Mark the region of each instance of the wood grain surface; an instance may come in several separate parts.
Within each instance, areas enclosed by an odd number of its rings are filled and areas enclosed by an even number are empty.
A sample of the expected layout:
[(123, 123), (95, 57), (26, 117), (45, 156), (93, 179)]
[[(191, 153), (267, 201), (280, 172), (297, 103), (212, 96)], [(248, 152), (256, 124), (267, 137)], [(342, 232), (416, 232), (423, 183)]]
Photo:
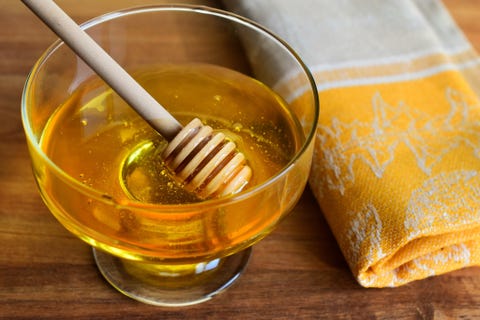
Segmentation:
[[(17, 0), (1, 0), (0, 21), (0, 253), (0, 319), (257, 319), (480, 319), (480, 268), (470, 268), (415, 282), (398, 288), (364, 289), (356, 283), (310, 191), (306, 190), (299, 204), (272, 234), (255, 246), (254, 253), (246, 272), (231, 289), (210, 301), (199, 305), (177, 309), (159, 308), (140, 303), (123, 296), (104, 281), (94, 263), (90, 248), (65, 230), (48, 211), (41, 201), (32, 174), (20, 117), (20, 100), (24, 81), (35, 60), (56, 37)], [(163, 2), (167, 1), (125, 0), (58, 0), (57, 2), (79, 22), (109, 11), (141, 4)], [(445, 3), (474, 46), (480, 51), (480, 4), (478, 0), (449, 0)], [(206, 0), (193, 0), (182, 2), (218, 6), (218, 2)]]

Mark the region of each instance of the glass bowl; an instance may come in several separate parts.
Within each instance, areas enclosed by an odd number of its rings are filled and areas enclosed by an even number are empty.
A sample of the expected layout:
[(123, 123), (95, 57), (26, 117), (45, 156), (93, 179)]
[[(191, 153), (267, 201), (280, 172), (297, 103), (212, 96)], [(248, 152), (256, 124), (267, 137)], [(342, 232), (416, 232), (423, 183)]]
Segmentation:
[[(42, 198), (55, 217), (71, 232), (92, 246), (97, 265), (104, 277), (119, 291), (142, 302), (162, 306), (184, 306), (208, 300), (231, 285), (245, 269), (253, 245), (269, 233), (296, 204), (306, 185), (312, 158), (314, 136), (319, 110), (317, 94), (312, 76), (296, 53), (283, 41), (261, 26), (237, 15), (211, 8), (179, 5), (139, 7), (109, 13), (81, 25), (98, 43), (158, 99), (175, 116), (184, 123), (195, 115), (230, 134), (244, 150), (257, 178), (243, 192), (223, 198), (192, 201), (182, 196), (171, 202), (164, 202), (165, 189), (156, 190), (157, 184), (173, 185), (162, 180), (161, 159), (156, 158), (165, 143), (88, 67), (61, 41), (55, 42), (40, 58), (29, 75), (24, 88), (22, 103), (22, 118), (35, 176)], [(261, 131), (270, 131), (267, 143)], [(218, 82), (225, 88), (216, 92)], [(177, 185), (174, 194), (181, 193)]]

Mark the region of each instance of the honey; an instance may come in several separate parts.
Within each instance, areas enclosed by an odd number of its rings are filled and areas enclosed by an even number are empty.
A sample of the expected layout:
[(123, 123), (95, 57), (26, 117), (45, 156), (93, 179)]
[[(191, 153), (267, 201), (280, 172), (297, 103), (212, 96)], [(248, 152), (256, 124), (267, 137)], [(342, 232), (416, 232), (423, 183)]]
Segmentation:
[[(178, 204), (201, 204), (203, 200), (184, 189), (171, 175), (160, 156), (168, 142), (154, 130), (119, 97), (99, 79), (92, 78), (81, 85), (50, 118), (41, 136), (41, 147), (49, 158), (63, 171), (97, 194), (103, 199), (78, 193), (76, 188), (62, 188), (53, 174), (47, 174), (39, 181), (43, 196), (52, 211), (69, 229), (90, 243), (103, 246), (105, 250), (131, 254), (136, 259), (143, 259), (147, 256), (162, 259), (193, 261), (225, 250), (236, 251), (281, 217), (284, 210), (273, 205), (256, 205), (257, 198), (253, 197), (250, 203), (234, 209), (228, 214), (216, 212), (177, 214)], [(269, 88), (252, 78), (222, 67), (200, 64), (153, 66), (134, 70), (131, 75), (184, 125), (195, 116), (216, 130), (222, 131), (246, 157), (253, 174), (244, 192), (264, 183), (276, 175), (290, 163), (304, 141), (303, 132), (284, 101)], [(148, 209), (157, 204), (167, 205), (166, 213), (156, 214)], [(131, 203), (140, 211), (125, 209)], [(264, 201), (275, 201), (276, 197), (272, 196)]]

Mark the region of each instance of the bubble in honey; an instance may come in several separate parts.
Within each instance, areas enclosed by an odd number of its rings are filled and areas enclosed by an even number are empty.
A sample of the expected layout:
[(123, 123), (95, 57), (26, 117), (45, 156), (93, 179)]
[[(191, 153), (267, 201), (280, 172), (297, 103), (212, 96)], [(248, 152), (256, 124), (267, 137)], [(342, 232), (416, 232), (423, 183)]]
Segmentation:
[(237, 122), (238, 123), (234, 123), (232, 126), (232, 130), (236, 132), (240, 132), (243, 128), (242, 124)]

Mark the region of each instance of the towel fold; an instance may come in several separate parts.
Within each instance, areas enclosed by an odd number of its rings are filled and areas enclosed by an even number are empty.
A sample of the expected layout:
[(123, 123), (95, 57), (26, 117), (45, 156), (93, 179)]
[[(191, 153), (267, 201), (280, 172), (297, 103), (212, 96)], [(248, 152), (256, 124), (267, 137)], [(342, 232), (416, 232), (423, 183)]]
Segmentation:
[[(301, 56), (314, 75), (320, 98), (320, 116), (310, 180), (311, 188), (354, 275), (360, 284), (367, 287), (397, 286), (416, 280), (480, 263), (480, 59), (454, 22), (441, 2), (433, 0), (338, 0), (228, 0), (223, 3), (228, 9), (257, 21), (285, 39)], [(277, 89), (295, 80), (293, 75), (277, 85)]]

